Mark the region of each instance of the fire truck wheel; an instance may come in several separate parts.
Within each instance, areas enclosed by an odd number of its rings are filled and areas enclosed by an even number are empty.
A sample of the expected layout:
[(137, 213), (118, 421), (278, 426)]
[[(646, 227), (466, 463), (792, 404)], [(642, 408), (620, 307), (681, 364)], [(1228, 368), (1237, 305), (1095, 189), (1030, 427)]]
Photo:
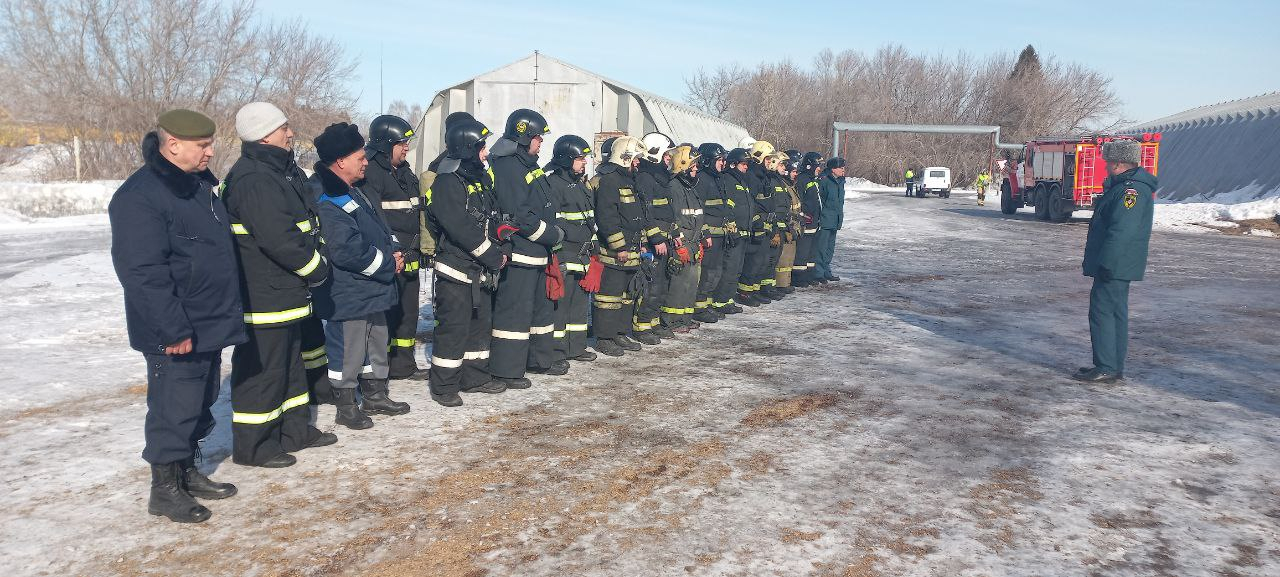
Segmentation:
[(1033, 190), (1032, 195), (1035, 204), (1034, 209), (1035, 216), (1039, 220), (1049, 220), (1048, 203), (1049, 205), (1048, 192), (1042, 184), (1037, 184)]
[(1049, 215), (1049, 220), (1058, 223), (1066, 222), (1070, 219), (1072, 212), (1072, 202), (1061, 197), (1061, 186), (1054, 184), (1047, 188), (1048, 198), (1047, 208)]
[(1011, 215), (1016, 213), (1017, 207), (1012, 197), (1011, 188), (1007, 180), (1002, 182), (1000, 192), (1000, 206), (1002, 214)]

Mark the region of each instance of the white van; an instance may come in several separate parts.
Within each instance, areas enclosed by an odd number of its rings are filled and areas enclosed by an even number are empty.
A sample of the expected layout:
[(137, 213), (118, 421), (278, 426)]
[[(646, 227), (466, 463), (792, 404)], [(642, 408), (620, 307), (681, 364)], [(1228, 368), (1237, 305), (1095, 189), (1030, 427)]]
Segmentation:
[(916, 190), (917, 197), (923, 197), (930, 192), (944, 198), (949, 198), (951, 191), (951, 173), (948, 167), (926, 167), (922, 172), (920, 181), (917, 185)]

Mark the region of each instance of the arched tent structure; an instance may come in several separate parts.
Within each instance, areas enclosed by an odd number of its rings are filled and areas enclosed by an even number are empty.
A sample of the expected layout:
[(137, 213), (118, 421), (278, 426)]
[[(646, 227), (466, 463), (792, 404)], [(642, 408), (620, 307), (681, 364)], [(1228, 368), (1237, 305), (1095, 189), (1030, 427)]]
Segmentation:
[(420, 137), (414, 141), (409, 158), (416, 170), (423, 170), (442, 148), (443, 121), (451, 113), (461, 111), (470, 113), (496, 133), (501, 134), (507, 115), (515, 109), (530, 108), (544, 114), (551, 129), (550, 140), (566, 134), (576, 134), (596, 144), (624, 132), (638, 137), (650, 131), (661, 131), (679, 142), (718, 142), (729, 148), (748, 134), (745, 128), (667, 99), (536, 52), (527, 57), (445, 89), (436, 94), (415, 128)]
[(1280, 91), (1264, 95), (1202, 107), (1124, 129), (1123, 134), (1161, 133), (1159, 166), (1160, 198), (1173, 201), (1206, 200), (1242, 202), (1280, 193)]

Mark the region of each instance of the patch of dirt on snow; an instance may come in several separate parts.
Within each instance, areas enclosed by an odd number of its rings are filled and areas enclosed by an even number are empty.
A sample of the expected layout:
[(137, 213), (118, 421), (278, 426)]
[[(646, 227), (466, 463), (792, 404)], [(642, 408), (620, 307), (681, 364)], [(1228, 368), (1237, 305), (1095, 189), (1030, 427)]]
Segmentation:
[(1023, 505), (1039, 501), (1045, 497), (1039, 489), (1039, 482), (1026, 467), (998, 469), (991, 472), (989, 481), (970, 487), (969, 500), (964, 509), (975, 518), (976, 525), (984, 532), (974, 538), (997, 552), (1015, 544), (1017, 528), (1028, 522), (1019, 516)]
[(929, 275), (895, 275), (883, 277), (889, 282), (904, 284), (915, 284), (927, 282), (944, 280), (946, 277), (942, 275), (933, 274)]
[(1280, 223), (1273, 219), (1265, 218), (1263, 219), (1249, 219), (1233, 221), (1236, 225), (1231, 227), (1223, 227), (1211, 226), (1212, 229), (1228, 235), (1243, 236), (1280, 237)]
[(750, 412), (747, 416), (742, 419), (742, 424), (752, 427), (762, 427), (775, 426), (783, 423), (835, 405), (840, 397), (835, 393), (826, 393), (822, 394), (811, 394), (793, 398), (779, 399), (768, 401)]
[(821, 537), (822, 533), (817, 531), (811, 532), (802, 531), (792, 528), (782, 531), (781, 539), (784, 543), (793, 544), (803, 542), (815, 541)]

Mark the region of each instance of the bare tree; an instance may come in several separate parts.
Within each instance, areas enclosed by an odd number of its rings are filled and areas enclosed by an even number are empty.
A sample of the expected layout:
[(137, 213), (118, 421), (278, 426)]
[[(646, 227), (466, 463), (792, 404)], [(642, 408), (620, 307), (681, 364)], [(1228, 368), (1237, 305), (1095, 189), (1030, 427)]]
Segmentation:
[[(0, 13), (11, 24), (0, 30), (0, 48), (5, 55), (0, 70), (0, 101), (8, 104), (16, 118), (63, 126), (81, 139), (86, 176), (93, 178), (121, 178), (139, 163), (137, 144), (163, 110), (181, 106), (203, 111), (219, 124), (214, 171), (227, 167), (239, 153), (234, 134), (234, 114), (238, 107), (253, 100), (269, 100), (282, 108), (303, 140), (319, 131), (325, 123), (347, 118), (354, 102), (344, 86), (354, 66), (335, 41), (312, 36), (301, 23), (256, 23), (253, 2), (242, 1), (227, 5), (190, 0), (3, 0)], [(67, 178), (70, 168), (60, 162), (51, 177)]]
[(730, 106), (730, 93), (746, 76), (745, 70), (735, 64), (728, 66), (722, 66), (709, 73), (701, 68), (691, 76), (685, 79), (686, 90), (685, 101), (692, 106), (708, 114), (721, 118), (725, 118)]

